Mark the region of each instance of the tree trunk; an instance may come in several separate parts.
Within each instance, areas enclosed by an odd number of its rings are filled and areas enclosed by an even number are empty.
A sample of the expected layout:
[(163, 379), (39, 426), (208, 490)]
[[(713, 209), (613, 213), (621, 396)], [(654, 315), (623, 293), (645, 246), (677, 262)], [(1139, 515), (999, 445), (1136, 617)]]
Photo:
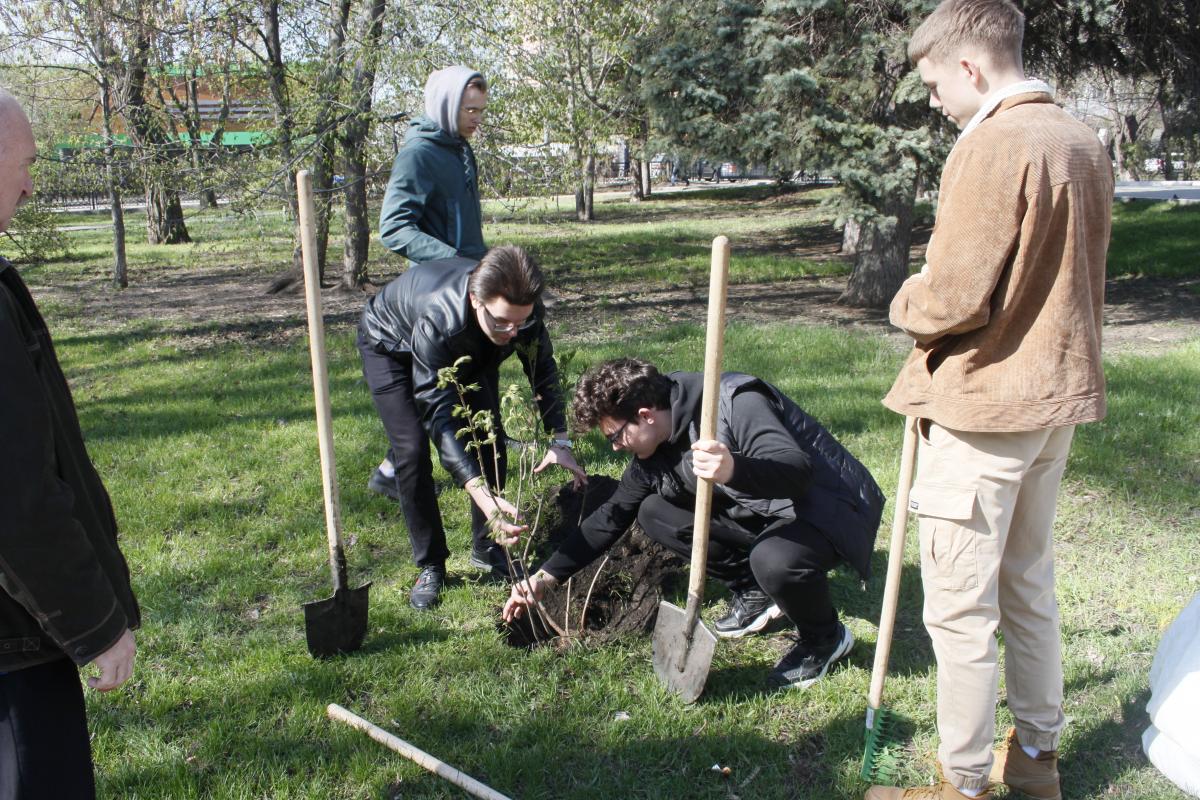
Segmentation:
[(332, 196), (334, 167), (338, 138), (338, 112), (341, 107), (342, 69), (346, 56), (346, 36), (352, 0), (331, 0), (330, 5), (330, 36), (326, 58), (317, 86), (317, 112), (313, 125), (316, 137), (312, 174), (315, 198), (317, 251), (319, 274), (324, 279), (327, 262), (328, 243), (333, 200)]
[(843, 239), (840, 252), (846, 255), (853, 255), (857, 253), (859, 242), (861, 235), (861, 227), (859, 221), (853, 218), (847, 220), (843, 229)]
[[(224, 69), (222, 87), (222, 106), (207, 149), (200, 140), (199, 122), (200, 110), (198, 94), (198, 83), (194, 70), (188, 83), (189, 99), (196, 123), (192, 150), (194, 165), (198, 175), (203, 179), (207, 163), (211, 161), (210, 153), (219, 152), (224, 131), (230, 109), (229, 70), (227, 64)], [(215, 189), (211, 186), (204, 186), (199, 193), (199, 204), (201, 209), (208, 208), (215, 209), (219, 206)]]
[(290, 267), (271, 281), (266, 290), (267, 294), (275, 294), (300, 283), (303, 277), (302, 253), (300, 248), (298, 198), (294, 171), (292, 134), (293, 122), (293, 112), (287, 87), (287, 77), (281, 40), (279, 16), (281, 0), (261, 0), (264, 24), (261, 34), (267, 50), (266, 64), (269, 89), (273, 103), (276, 126), (276, 138), (280, 152), (280, 161), (283, 166), (282, 186), (288, 211), (293, 222), (294, 243)]
[(113, 145), (111, 92), (108, 75), (101, 68), (101, 96), (102, 116), (105, 139), (104, 150), (105, 164), (113, 229), (113, 244), (114, 260), (113, 283), (116, 288), (127, 288), (128, 284), (126, 247), (125, 240), (126, 233), (125, 229), (120, 185), (115, 164), (115, 151)]
[(630, 196), (632, 201), (637, 202), (644, 199), (642, 175), (642, 162), (639, 158), (631, 161), (631, 178), (632, 176)]
[(140, 31), (137, 36), (129, 66), (128, 92), (125, 115), (143, 160), (146, 197), (147, 240), (149, 244), (174, 244), (190, 242), (177, 190), (166, 185), (164, 176), (176, 173), (173, 156), (160, 120), (146, 104), (146, 83), (151, 45), (148, 32)]
[(1124, 150), (1125, 142), (1125, 133), (1123, 125), (1120, 122), (1118, 116), (1118, 121), (1113, 127), (1112, 154), (1114, 162), (1114, 168), (1118, 180), (1128, 180), (1125, 164)]
[(864, 221), (861, 225), (854, 266), (845, 291), (837, 302), (847, 305), (866, 308), (886, 308), (909, 273), (909, 259), (915, 200), (915, 186), (901, 196), (893, 197), (886, 202), (882, 213), (887, 215)]
[(594, 154), (590, 154), (584, 159), (580, 185), (576, 191), (576, 208), (577, 220), (581, 222), (589, 222), (594, 221), (594, 190), (596, 170), (596, 160)]
[(652, 187), (651, 162), (654, 154), (649, 151), (649, 141), (650, 131), (648, 115), (643, 114), (639, 120), (638, 151), (640, 155), (641, 197), (646, 199), (651, 197)]
[(367, 259), (371, 228), (368, 216), (366, 173), (366, 148), (370, 125), (373, 92), (382, 31), (382, 20), (387, 5), (386, 0), (373, 0), (364, 22), (365, 31), (360, 38), (361, 47), (350, 85), (350, 97), (353, 104), (351, 117), (344, 123), (342, 142), (345, 185), (345, 242), (344, 247), (342, 285), (344, 289), (360, 289), (367, 281)]
[(148, 180), (146, 186), (146, 195), (148, 238), (149, 244), (176, 244), (191, 242), (186, 226), (179, 194), (175, 190), (166, 188), (160, 180)]

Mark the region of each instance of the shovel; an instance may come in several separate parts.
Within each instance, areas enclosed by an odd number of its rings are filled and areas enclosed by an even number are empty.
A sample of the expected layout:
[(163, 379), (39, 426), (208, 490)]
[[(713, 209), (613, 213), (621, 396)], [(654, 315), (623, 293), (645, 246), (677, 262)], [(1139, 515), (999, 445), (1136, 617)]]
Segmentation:
[[(695, 702), (703, 691), (709, 672), (717, 638), (699, 619), (699, 611), (704, 592), (712, 497), (712, 481), (698, 477), (686, 611), (666, 601), (660, 603), (653, 640), (653, 662), (656, 673), (668, 690), (679, 695), (685, 703)], [(706, 339), (701, 421), (699, 435), (701, 439), (716, 439), (716, 418), (721, 368), (730, 246), (728, 238), (720, 235), (713, 241)]]
[(338, 493), (333, 445), (331, 408), (329, 395), (319, 274), (317, 261), (311, 174), (306, 169), (297, 174), (299, 214), (310, 349), (329, 556), (334, 588), (333, 597), (304, 604), (307, 646), (313, 658), (324, 658), (360, 649), (367, 629), (369, 583), (355, 589), (347, 589), (347, 568), (341, 533), (340, 504)]

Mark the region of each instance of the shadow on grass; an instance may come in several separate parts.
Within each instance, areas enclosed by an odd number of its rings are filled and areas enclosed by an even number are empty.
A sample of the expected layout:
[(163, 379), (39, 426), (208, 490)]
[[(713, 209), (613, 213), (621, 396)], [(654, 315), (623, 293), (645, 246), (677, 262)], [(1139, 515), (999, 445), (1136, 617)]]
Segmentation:
[(577, 222), (573, 204), (559, 204), (554, 210), (548, 207), (486, 214), (488, 219), (500, 224), (525, 224), (532, 220), (583, 227), (611, 224), (650, 222), (703, 214), (706, 210), (729, 215), (731, 211), (719, 212), (720, 207), (732, 205), (734, 213), (745, 214), (747, 205), (766, 204), (772, 207), (805, 208), (818, 206), (823, 198), (817, 195), (830, 193), (829, 185), (760, 184), (724, 187), (686, 188), (676, 191), (652, 193), (650, 197), (638, 202), (632, 202), (626, 196), (619, 199), (605, 198), (595, 204), (596, 221), (588, 223)]
[[(168, 370), (126, 391), (106, 391), (101, 399), (86, 399), (86, 393), (78, 397), (83, 427), (89, 439), (132, 440), (214, 433), (229, 428), (286, 424), (314, 419), (309, 359), (305, 343), (297, 341), (273, 351), (268, 358), (239, 358), (240, 348), (223, 342), (210, 345), (202, 351), (180, 351), (152, 356), (155, 369)], [(344, 360), (353, 358), (357, 368), (357, 354), (339, 355), (339, 362), (330, 376), (330, 391), (335, 403), (334, 418), (347, 413), (361, 415), (371, 412), (370, 398), (356, 370), (350, 373)], [(76, 385), (111, 374), (111, 365), (68, 370)], [(148, 334), (111, 334), (115, 342), (128, 341), (128, 337), (156, 340), (162, 333)]]
[(1200, 206), (1141, 201), (1128, 203), (1118, 203), (1114, 209), (1113, 229), (1107, 262), (1107, 273), (1110, 278), (1129, 275), (1163, 278), (1183, 278), (1200, 276), (1200, 268), (1195, 257), (1196, 245), (1193, 236), (1195, 231), (1200, 230)]
[(1146, 768), (1148, 761), (1141, 748), (1141, 736), (1149, 721), (1144, 709), (1150, 697), (1149, 689), (1144, 689), (1136, 694), (1123, 698), (1117, 719), (1106, 719), (1100, 722), (1077, 718), (1072, 721), (1073, 734), (1070, 739), (1069, 752), (1060, 762), (1062, 785), (1070, 788), (1069, 796), (1099, 797), (1111, 792), (1111, 787), (1132, 773)]
[(1108, 414), (1104, 420), (1077, 428), (1068, 476), (1111, 491), (1148, 496), (1151, 503), (1158, 494), (1177, 495), (1182, 499), (1194, 496), (1195, 487), (1200, 480), (1200, 463), (1195, 460), (1197, 433), (1200, 428), (1200, 407), (1195, 402), (1195, 389), (1200, 383), (1200, 365), (1192, 354), (1177, 351), (1166, 356), (1126, 358), (1107, 364)]
[(1120, 335), (1120, 329), (1128, 326), (1158, 323), (1171, 323), (1181, 325), (1200, 325), (1200, 280), (1193, 276), (1182, 278), (1172, 278), (1130, 276), (1106, 281), (1106, 305), (1104, 322), (1111, 335)]
[[(163, 796), (180, 797), (308, 797), (441, 798), (461, 795), (461, 791), (345, 725), (325, 718), (325, 703), (334, 701), (505, 795), (524, 799), (695, 798), (846, 798), (858, 796), (863, 787), (839, 774), (836, 765), (861, 757), (861, 719), (838, 718), (819, 729), (776, 739), (755, 731), (647, 736), (633, 729), (634, 723), (608, 723), (594, 736), (565, 730), (554, 714), (532, 714), (504, 724), (447, 707), (427, 708), (391, 703), (381, 708), (369, 692), (336, 685), (328, 676), (297, 669), (284, 678), (256, 682), (213, 705), (197, 701), (163, 721), (165, 732), (125, 720), (123, 736), (148, 737), (163, 733), (185, 757), (136, 762), (99, 774), (100, 793), (107, 797)], [(222, 705), (276, 697), (279, 711), (246, 727), (224, 719)], [(228, 784), (224, 773), (237, 766), (238, 786)], [(727, 776), (713, 768), (714, 764), (730, 769)]]

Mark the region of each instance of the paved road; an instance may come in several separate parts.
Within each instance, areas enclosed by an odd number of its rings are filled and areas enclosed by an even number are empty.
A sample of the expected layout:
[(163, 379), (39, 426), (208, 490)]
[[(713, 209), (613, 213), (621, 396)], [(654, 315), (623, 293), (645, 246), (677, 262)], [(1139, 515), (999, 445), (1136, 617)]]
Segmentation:
[(1152, 200), (1167, 200), (1176, 199), (1185, 203), (1200, 202), (1200, 181), (1178, 181), (1174, 182), (1160, 181), (1147, 181), (1143, 182), (1118, 182), (1115, 193), (1117, 198), (1122, 198)]

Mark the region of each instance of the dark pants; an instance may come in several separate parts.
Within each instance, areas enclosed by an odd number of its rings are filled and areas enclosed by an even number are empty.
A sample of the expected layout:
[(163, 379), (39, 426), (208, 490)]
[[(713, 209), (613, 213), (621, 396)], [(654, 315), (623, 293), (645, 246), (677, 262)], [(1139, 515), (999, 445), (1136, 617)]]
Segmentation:
[(64, 658), (50, 663), (18, 670), (0, 676), (0, 800), (82, 800), (96, 797), (84, 699), (79, 674), (73, 663)]
[[(725, 583), (733, 592), (759, 587), (768, 594), (797, 627), (804, 638), (824, 640), (836, 633), (838, 617), (830, 598), (827, 573), (842, 560), (825, 536), (803, 520), (774, 520), (756, 532), (718, 513), (710, 522), (707, 574)], [(638, 516), (639, 524), (650, 538), (685, 558), (690, 558), (695, 509), (675, 506), (660, 495), (652, 494), (641, 503)]]
[[(388, 458), (394, 466), (396, 485), (416, 564), (421, 567), (444, 564), (449, 554), (434, 483), (430, 444), (414, 399), (411, 357), (407, 354), (386, 354), (377, 352), (363, 337), (360, 331), (357, 343), (363, 362), (363, 374), (389, 440)], [(506, 470), (506, 454), (503, 429), (497, 424), (497, 460), (490, 446), (480, 451), (484, 473), (493, 489), (502, 489)], [(495, 419), (500, 420), (496, 375), (488, 375), (478, 381), (481, 389), (467, 398), (473, 411), (491, 410)], [(474, 549), (481, 550), (490, 544), (490, 533), (485, 515), (472, 502), (471, 519)]]

